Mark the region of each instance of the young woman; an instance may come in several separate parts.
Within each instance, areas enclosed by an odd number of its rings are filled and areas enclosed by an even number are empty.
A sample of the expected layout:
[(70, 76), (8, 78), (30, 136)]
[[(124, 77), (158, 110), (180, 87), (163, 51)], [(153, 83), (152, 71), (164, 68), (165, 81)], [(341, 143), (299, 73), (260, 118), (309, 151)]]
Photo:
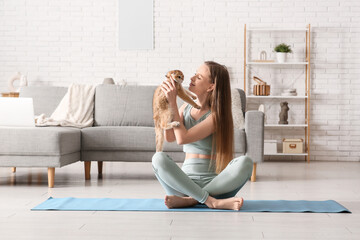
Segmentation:
[(230, 78), (226, 67), (214, 62), (205, 62), (191, 79), (189, 90), (198, 96), (198, 104), (202, 109), (196, 109), (186, 103), (177, 110), (176, 100), (177, 94), (173, 79), (171, 83), (164, 81), (161, 87), (167, 98), (171, 107), (174, 111), (173, 121), (179, 121), (181, 126), (165, 131), (165, 139), (169, 142), (177, 141), (178, 144), (183, 145), (183, 149), (186, 154), (185, 160), (181, 169), (165, 152), (156, 152), (152, 159), (153, 168), (156, 176), (166, 192), (165, 203), (168, 208), (177, 208), (194, 206), (199, 203), (205, 204), (210, 208), (239, 210), (243, 203), (243, 198), (234, 197), (251, 176), (253, 163), (249, 157), (243, 156), (233, 159), (233, 124), (231, 108), (231, 99)]

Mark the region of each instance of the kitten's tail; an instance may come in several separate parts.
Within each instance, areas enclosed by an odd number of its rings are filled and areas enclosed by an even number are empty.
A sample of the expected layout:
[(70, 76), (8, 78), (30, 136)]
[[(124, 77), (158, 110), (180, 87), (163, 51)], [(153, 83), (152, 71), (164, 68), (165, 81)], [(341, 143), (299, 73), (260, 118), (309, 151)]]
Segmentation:
[(156, 152), (162, 152), (163, 150), (164, 137), (164, 133), (162, 128), (158, 127), (155, 126), (156, 142)]

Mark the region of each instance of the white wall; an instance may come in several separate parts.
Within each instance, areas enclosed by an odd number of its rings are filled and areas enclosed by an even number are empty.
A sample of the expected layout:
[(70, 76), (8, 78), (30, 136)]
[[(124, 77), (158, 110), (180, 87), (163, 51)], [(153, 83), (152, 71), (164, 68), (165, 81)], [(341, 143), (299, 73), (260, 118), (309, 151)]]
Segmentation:
[[(243, 28), (245, 23), (253, 27), (303, 27), (309, 22), (312, 27), (312, 79), (311, 126), (311, 160), (359, 161), (360, 157), (360, 69), (360, 2), (356, 0), (347, 1), (333, 0), (320, 1), (288, 0), (236, 1), (216, 0), (154, 0), (154, 50), (144, 51), (118, 51), (117, 46), (117, 0), (64, 0), (60, 1), (40, 0), (0, 0), (0, 92), (7, 91), (7, 81), (18, 71), (28, 74), (29, 84), (57, 85), (66, 86), (72, 82), (98, 84), (106, 77), (113, 77), (115, 81), (142, 84), (159, 84), (168, 70), (176, 68), (183, 70), (187, 79), (193, 74), (200, 63), (205, 60), (214, 60), (227, 65), (230, 71), (233, 86), (243, 87)], [(300, 114), (302, 110), (294, 106), (292, 112)]]

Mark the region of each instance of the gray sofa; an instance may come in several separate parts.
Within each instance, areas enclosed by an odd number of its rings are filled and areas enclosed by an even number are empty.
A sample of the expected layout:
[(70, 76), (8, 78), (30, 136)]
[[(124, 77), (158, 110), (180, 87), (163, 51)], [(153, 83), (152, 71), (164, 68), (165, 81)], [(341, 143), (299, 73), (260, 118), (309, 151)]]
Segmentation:
[[(55, 168), (60, 167), (79, 161), (84, 161), (85, 169), (85, 179), (90, 179), (90, 168), (92, 160), (98, 162), (98, 174), (102, 176), (102, 162), (107, 161), (144, 162), (151, 162), (152, 156), (155, 152), (155, 136), (152, 115), (152, 97), (156, 86), (134, 86), (100, 85), (96, 87), (95, 99), (94, 120), (94, 126), (81, 129), (67, 127), (0, 128), (0, 141), (5, 144), (0, 144), (0, 167), (48, 167), (48, 177), (49, 187), (54, 187), (54, 176)], [(245, 130), (235, 130), (235, 156), (246, 154), (253, 159), (254, 164), (263, 161), (263, 138), (264, 130), (263, 113), (258, 111), (250, 111), (245, 114)], [(35, 116), (44, 113), (49, 117), (68, 89), (64, 87), (48, 87), (32, 86), (21, 88), (20, 97), (32, 97), (34, 101)], [(181, 147), (174, 142), (170, 143), (166, 142), (163, 149), (176, 161), (180, 162), (184, 160), (184, 154)], [(245, 93), (239, 89), (242, 98), (243, 110), (245, 112)], [(178, 101), (180, 106), (183, 101)]]

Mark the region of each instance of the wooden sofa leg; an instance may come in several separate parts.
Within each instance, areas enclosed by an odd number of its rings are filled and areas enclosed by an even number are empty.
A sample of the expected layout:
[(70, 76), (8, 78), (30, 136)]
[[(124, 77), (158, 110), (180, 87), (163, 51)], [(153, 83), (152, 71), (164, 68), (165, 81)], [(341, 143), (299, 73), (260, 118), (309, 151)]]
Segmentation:
[(50, 168), (49, 166), (48, 171), (48, 186), (49, 188), (53, 188), (54, 186), (54, 180), (55, 172), (55, 168)]
[(103, 165), (103, 161), (98, 161), (98, 177), (101, 178), (102, 178)]
[(15, 173), (16, 171), (16, 167), (12, 167), (12, 173)]
[(91, 163), (90, 161), (86, 161), (84, 162), (85, 176), (85, 180), (90, 180), (91, 176), (90, 178), (91, 175), (90, 174), (91, 167)]
[(253, 165), (253, 169), (251, 178), (251, 182), (255, 182), (256, 180), (256, 171), (257, 163), (254, 163)]

